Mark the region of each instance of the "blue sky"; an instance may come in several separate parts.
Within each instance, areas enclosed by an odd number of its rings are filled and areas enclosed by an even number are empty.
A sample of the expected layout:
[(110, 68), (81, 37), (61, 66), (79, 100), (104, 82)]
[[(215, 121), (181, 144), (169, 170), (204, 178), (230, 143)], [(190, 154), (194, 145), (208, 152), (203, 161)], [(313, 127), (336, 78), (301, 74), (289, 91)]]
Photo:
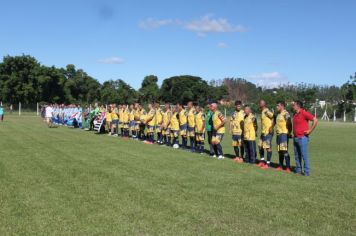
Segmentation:
[(253, 82), (268, 86), (289, 82), (294, 83), (301, 82), (334, 85), (342, 85), (356, 69), (356, 1), (352, 0), (278, 0), (244, 0), (152, 0), (148, 1), (140, 0), (115, 1), (103, 0), (0, 0), (0, 56), (27, 54), (35, 56), (42, 64), (63, 67), (67, 64), (74, 64), (102, 82), (109, 79), (123, 79), (135, 88), (139, 88), (144, 75), (156, 74), (161, 81), (170, 76), (187, 74), (199, 76), (207, 80), (229, 77), (243, 77)]

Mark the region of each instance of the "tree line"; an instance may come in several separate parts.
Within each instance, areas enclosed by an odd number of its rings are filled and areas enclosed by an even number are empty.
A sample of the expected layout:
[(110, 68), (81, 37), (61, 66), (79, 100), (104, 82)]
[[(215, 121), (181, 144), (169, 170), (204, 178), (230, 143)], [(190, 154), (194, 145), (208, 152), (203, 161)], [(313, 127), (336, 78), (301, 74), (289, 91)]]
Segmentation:
[(228, 106), (230, 101), (241, 100), (245, 103), (255, 103), (262, 98), (273, 105), (277, 100), (291, 101), (297, 99), (302, 100), (311, 107), (319, 100), (323, 100), (345, 109), (352, 110), (356, 99), (356, 72), (343, 86), (328, 86), (309, 84), (300, 84), (284, 85), (277, 88), (269, 89), (263, 88), (242, 78), (226, 78), (218, 80), (207, 81), (199, 77), (189, 75), (175, 76), (164, 79), (159, 87), (157, 76), (153, 75), (145, 76), (140, 87), (137, 91), (122, 79), (110, 80), (101, 83), (81, 69), (77, 69), (74, 64), (69, 64), (64, 68), (51, 67), (43, 65), (30, 55), (21, 55), (19, 56), (5, 56), (0, 64), (0, 101), (10, 104), (22, 103), (29, 104), (38, 102), (90, 104), (95, 102), (120, 104), (125, 103), (132, 103), (136, 101), (143, 103), (154, 101), (169, 101), (173, 103), (185, 103), (189, 101), (195, 101), (200, 104), (205, 103), (207, 99), (224, 100)]

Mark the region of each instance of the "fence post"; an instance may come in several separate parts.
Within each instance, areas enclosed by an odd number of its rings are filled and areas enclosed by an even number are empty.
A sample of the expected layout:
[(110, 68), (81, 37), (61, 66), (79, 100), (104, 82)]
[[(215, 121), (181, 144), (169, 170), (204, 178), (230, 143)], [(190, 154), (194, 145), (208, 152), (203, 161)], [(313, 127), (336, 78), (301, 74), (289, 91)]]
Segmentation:
[(333, 119), (334, 123), (336, 120), (336, 110), (334, 110), (334, 114)]
[(355, 108), (354, 121), (355, 123), (356, 121), (356, 106)]
[(345, 109), (344, 114), (343, 121), (346, 122), (346, 111)]
[(19, 116), (21, 116), (21, 102), (19, 102)]

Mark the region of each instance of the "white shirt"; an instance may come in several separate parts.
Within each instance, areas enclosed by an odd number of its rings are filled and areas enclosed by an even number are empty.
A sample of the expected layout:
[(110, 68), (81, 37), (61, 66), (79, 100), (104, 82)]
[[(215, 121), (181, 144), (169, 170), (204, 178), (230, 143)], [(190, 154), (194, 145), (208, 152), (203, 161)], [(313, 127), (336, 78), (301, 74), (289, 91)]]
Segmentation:
[(52, 116), (53, 110), (53, 108), (49, 106), (47, 107), (46, 108), (46, 118), (52, 118), (53, 114)]

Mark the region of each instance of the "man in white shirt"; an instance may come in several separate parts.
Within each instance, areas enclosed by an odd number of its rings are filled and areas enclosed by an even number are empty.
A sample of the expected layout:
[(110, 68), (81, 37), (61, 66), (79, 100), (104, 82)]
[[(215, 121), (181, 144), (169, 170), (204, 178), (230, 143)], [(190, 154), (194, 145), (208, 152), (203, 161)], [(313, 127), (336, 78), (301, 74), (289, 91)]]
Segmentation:
[(45, 113), (46, 121), (48, 125), (48, 127), (52, 127), (52, 119), (54, 110), (53, 109), (51, 105), (48, 105), (45, 110)]

